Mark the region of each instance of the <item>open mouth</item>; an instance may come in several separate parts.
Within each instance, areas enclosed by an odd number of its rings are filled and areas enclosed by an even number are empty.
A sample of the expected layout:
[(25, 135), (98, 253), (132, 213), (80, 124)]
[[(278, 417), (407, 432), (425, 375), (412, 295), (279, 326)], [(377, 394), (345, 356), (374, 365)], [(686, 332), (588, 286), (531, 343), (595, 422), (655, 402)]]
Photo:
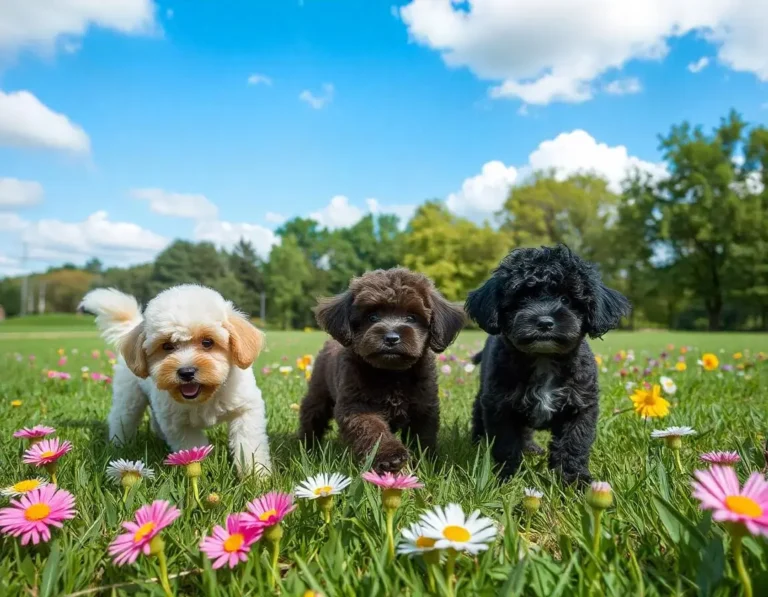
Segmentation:
[(199, 396), (202, 389), (202, 386), (198, 383), (184, 383), (179, 388), (181, 394), (185, 399), (190, 400), (194, 399)]

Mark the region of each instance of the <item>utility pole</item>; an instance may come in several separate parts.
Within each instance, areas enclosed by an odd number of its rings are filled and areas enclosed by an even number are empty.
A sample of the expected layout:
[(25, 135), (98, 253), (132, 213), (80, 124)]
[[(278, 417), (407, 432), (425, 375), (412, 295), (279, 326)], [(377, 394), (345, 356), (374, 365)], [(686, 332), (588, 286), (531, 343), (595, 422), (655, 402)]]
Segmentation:
[(260, 296), (260, 316), (261, 324), (264, 325), (266, 321), (266, 292), (261, 291)]
[(23, 316), (27, 314), (27, 309), (29, 293), (29, 276), (26, 270), (26, 264), (28, 256), (28, 246), (26, 242), (22, 244), (22, 254), (20, 263), (22, 271), (24, 272), (22, 281), (21, 292), (21, 296), (20, 315)]

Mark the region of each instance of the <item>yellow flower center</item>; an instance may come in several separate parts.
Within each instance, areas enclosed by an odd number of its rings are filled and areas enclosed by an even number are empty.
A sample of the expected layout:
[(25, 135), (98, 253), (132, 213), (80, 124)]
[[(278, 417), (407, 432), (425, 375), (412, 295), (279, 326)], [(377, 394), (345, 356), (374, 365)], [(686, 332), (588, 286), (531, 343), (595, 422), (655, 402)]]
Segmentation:
[(244, 538), (243, 534), (239, 533), (234, 533), (228, 538), (224, 541), (223, 548), (226, 552), (230, 553), (238, 551), (242, 546), (244, 542)]
[(155, 529), (156, 525), (155, 523), (151, 521), (144, 524), (135, 532), (134, 537), (134, 543), (139, 543), (149, 535)]
[[(416, 547), (421, 548), (431, 548), (435, 546), (437, 540), (423, 536), (419, 536), (415, 542)], [(457, 527), (451, 527), (454, 528), (459, 528)]]
[(463, 527), (459, 526), (455, 526), (451, 525), (444, 528), (443, 532), (443, 536), (450, 541), (461, 542), (466, 542), (472, 537), (469, 531)]
[(40, 455), (41, 458), (49, 458), (54, 456), (55, 454), (55, 452), (49, 450), (42, 453)]
[(35, 479), (31, 480), (27, 480), (21, 481), (13, 485), (12, 488), (15, 492), (24, 493), (34, 490), (40, 486), (40, 482)]
[(329, 495), (332, 491), (334, 487), (330, 486), (326, 485), (326, 486), (319, 487), (314, 490), (314, 494), (317, 496), (325, 496)]
[(725, 502), (726, 507), (732, 512), (739, 515), (755, 518), (762, 516), (763, 510), (757, 502), (748, 497), (740, 495), (732, 495), (726, 497)]
[(271, 509), (267, 511), (266, 511), (259, 515), (259, 519), (262, 521), (265, 521), (272, 517), (277, 515), (277, 511), (275, 509)]
[(27, 508), (24, 515), (25, 515), (26, 520), (33, 522), (39, 521), (47, 517), (51, 513), (51, 508), (46, 504), (42, 503), (38, 503), (32, 505)]

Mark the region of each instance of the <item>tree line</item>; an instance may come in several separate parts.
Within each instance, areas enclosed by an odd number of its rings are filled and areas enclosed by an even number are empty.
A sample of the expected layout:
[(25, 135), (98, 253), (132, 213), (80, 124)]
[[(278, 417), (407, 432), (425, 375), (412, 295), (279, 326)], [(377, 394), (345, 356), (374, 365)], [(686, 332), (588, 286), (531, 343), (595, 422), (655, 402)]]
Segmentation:
[[(512, 247), (564, 243), (584, 257), (598, 263), (607, 282), (626, 294), (635, 306), (627, 327), (768, 330), (768, 128), (749, 125), (734, 111), (710, 132), (684, 122), (659, 139), (667, 174), (657, 177), (642, 171), (628, 172), (621, 193), (612, 192), (607, 181), (589, 172), (563, 178), (554, 172), (539, 172), (512, 189), (494, 221), (479, 224), (450, 212), (441, 200), (425, 201), (404, 226), (394, 214), (368, 215), (350, 227), (330, 230), (307, 218), (294, 218), (276, 230), (280, 241), (263, 260), (248, 241), (242, 240), (229, 252), (211, 244), (176, 240), (150, 263), (124, 268), (103, 268), (97, 258), (80, 267), (71, 264), (31, 277), (32, 290), (44, 282), (47, 311), (73, 311), (82, 295), (94, 286), (113, 286), (134, 295), (144, 302), (161, 290), (179, 283), (194, 282), (214, 287), (248, 313), (258, 317), (265, 296), (266, 325), (277, 328), (302, 328), (315, 325), (311, 309), (317, 297), (342, 292), (350, 278), (367, 270), (402, 265), (427, 274), (450, 300), (463, 301), (469, 291), (478, 286)], [(20, 312), (20, 278), (0, 280), (0, 301), (9, 316)]]

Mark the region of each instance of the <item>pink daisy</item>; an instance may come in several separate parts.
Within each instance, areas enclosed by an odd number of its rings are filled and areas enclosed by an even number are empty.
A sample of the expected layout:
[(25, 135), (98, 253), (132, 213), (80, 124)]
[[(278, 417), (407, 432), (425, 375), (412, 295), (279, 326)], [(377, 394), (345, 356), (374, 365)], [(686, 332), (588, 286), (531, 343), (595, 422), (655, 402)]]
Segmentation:
[(110, 545), (108, 551), (117, 565), (131, 564), (136, 561), (139, 554), (150, 555), (150, 544), (153, 538), (159, 534), (161, 530), (173, 523), (181, 514), (180, 510), (166, 501), (156, 500), (150, 505), (145, 505), (138, 509), (135, 515), (135, 520), (123, 522), (122, 526), (127, 532), (117, 536)]
[(705, 462), (714, 465), (731, 466), (737, 463), (741, 460), (739, 454), (734, 451), (724, 452), (726, 451), (714, 451), (712, 452), (704, 453), (700, 455), (700, 459)]
[(35, 444), (27, 449), (23, 458), (23, 462), (27, 464), (32, 464), (38, 467), (45, 466), (54, 463), (60, 458), (72, 450), (72, 444), (68, 441), (62, 442), (57, 438), (47, 440), (43, 440)]
[(39, 439), (56, 432), (55, 428), (47, 426), (40, 425), (30, 428), (23, 428), (13, 433), (13, 437), (15, 438), (35, 440)]
[(171, 454), (165, 459), (164, 464), (171, 466), (186, 466), (193, 463), (198, 463), (205, 459), (213, 450), (213, 445), (208, 445), (184, 450), (180, 450)]
[(373, 471), (369, 471), (361, 475), (363, 479), (384, 489), (397, 489), (401, 490), (408, 489), (415, 489), (424, 488), (423, 484), (419, 482), (418, 478), (412, 475), (407, 475), (401, 474), (395, 475), (390, 472), (380, 474)]
[(243, 518), (242, 522), (247, 526), (264, 527), (270, 527), (280, 523), (289, 513), (293, 511), (296, 507), (293, 503), (292, 495), (278, 492), (270, 492), (250, 502), (247, 506), (248, 513), (243, 514)]
[(741, 524), (751, 533), (768, 536), (768, 482), (757, 472), (753, 473), (741, 489), (738, 478), (732, 467), (715, 466), (707, 471), (697, 470), (694, 474), (696, 479), (693, 483), (693, 496), (700, 500), (702, 509), (713, 511), (713, 519), (719, 522), (729, 522)]
[(18, 500), (11, 500), (10, 507), (0, 509), (0, 530), (5, 534), (16, 537), (22, 536), (21, 544), (25, 545), (30, 542), (37, 545), (40, 541), (47, 542), (51, 536), (49, 526), (60, 528), (63, 526), (62, 521), (74, 518), (75, 514), (75, 500), (72, 494), (65, 490), (57, 489), (55, 485), (46, 485), (24, 495)]
[(259, 540), (263, 533), (263, 527), (245, 526), (243, 518), (247, 515), (241, 514), (232, 514), (227, 517), (226, 524), (226, 529), (218, 525), (214, 528), (212, 536), (205, 538), (200, 545), (200, 549), (207, 557), (213, 561), (212, 568), (217, 570), (226, 564), (233, 569), (239, 562), (247, 561), (251, 546)]

